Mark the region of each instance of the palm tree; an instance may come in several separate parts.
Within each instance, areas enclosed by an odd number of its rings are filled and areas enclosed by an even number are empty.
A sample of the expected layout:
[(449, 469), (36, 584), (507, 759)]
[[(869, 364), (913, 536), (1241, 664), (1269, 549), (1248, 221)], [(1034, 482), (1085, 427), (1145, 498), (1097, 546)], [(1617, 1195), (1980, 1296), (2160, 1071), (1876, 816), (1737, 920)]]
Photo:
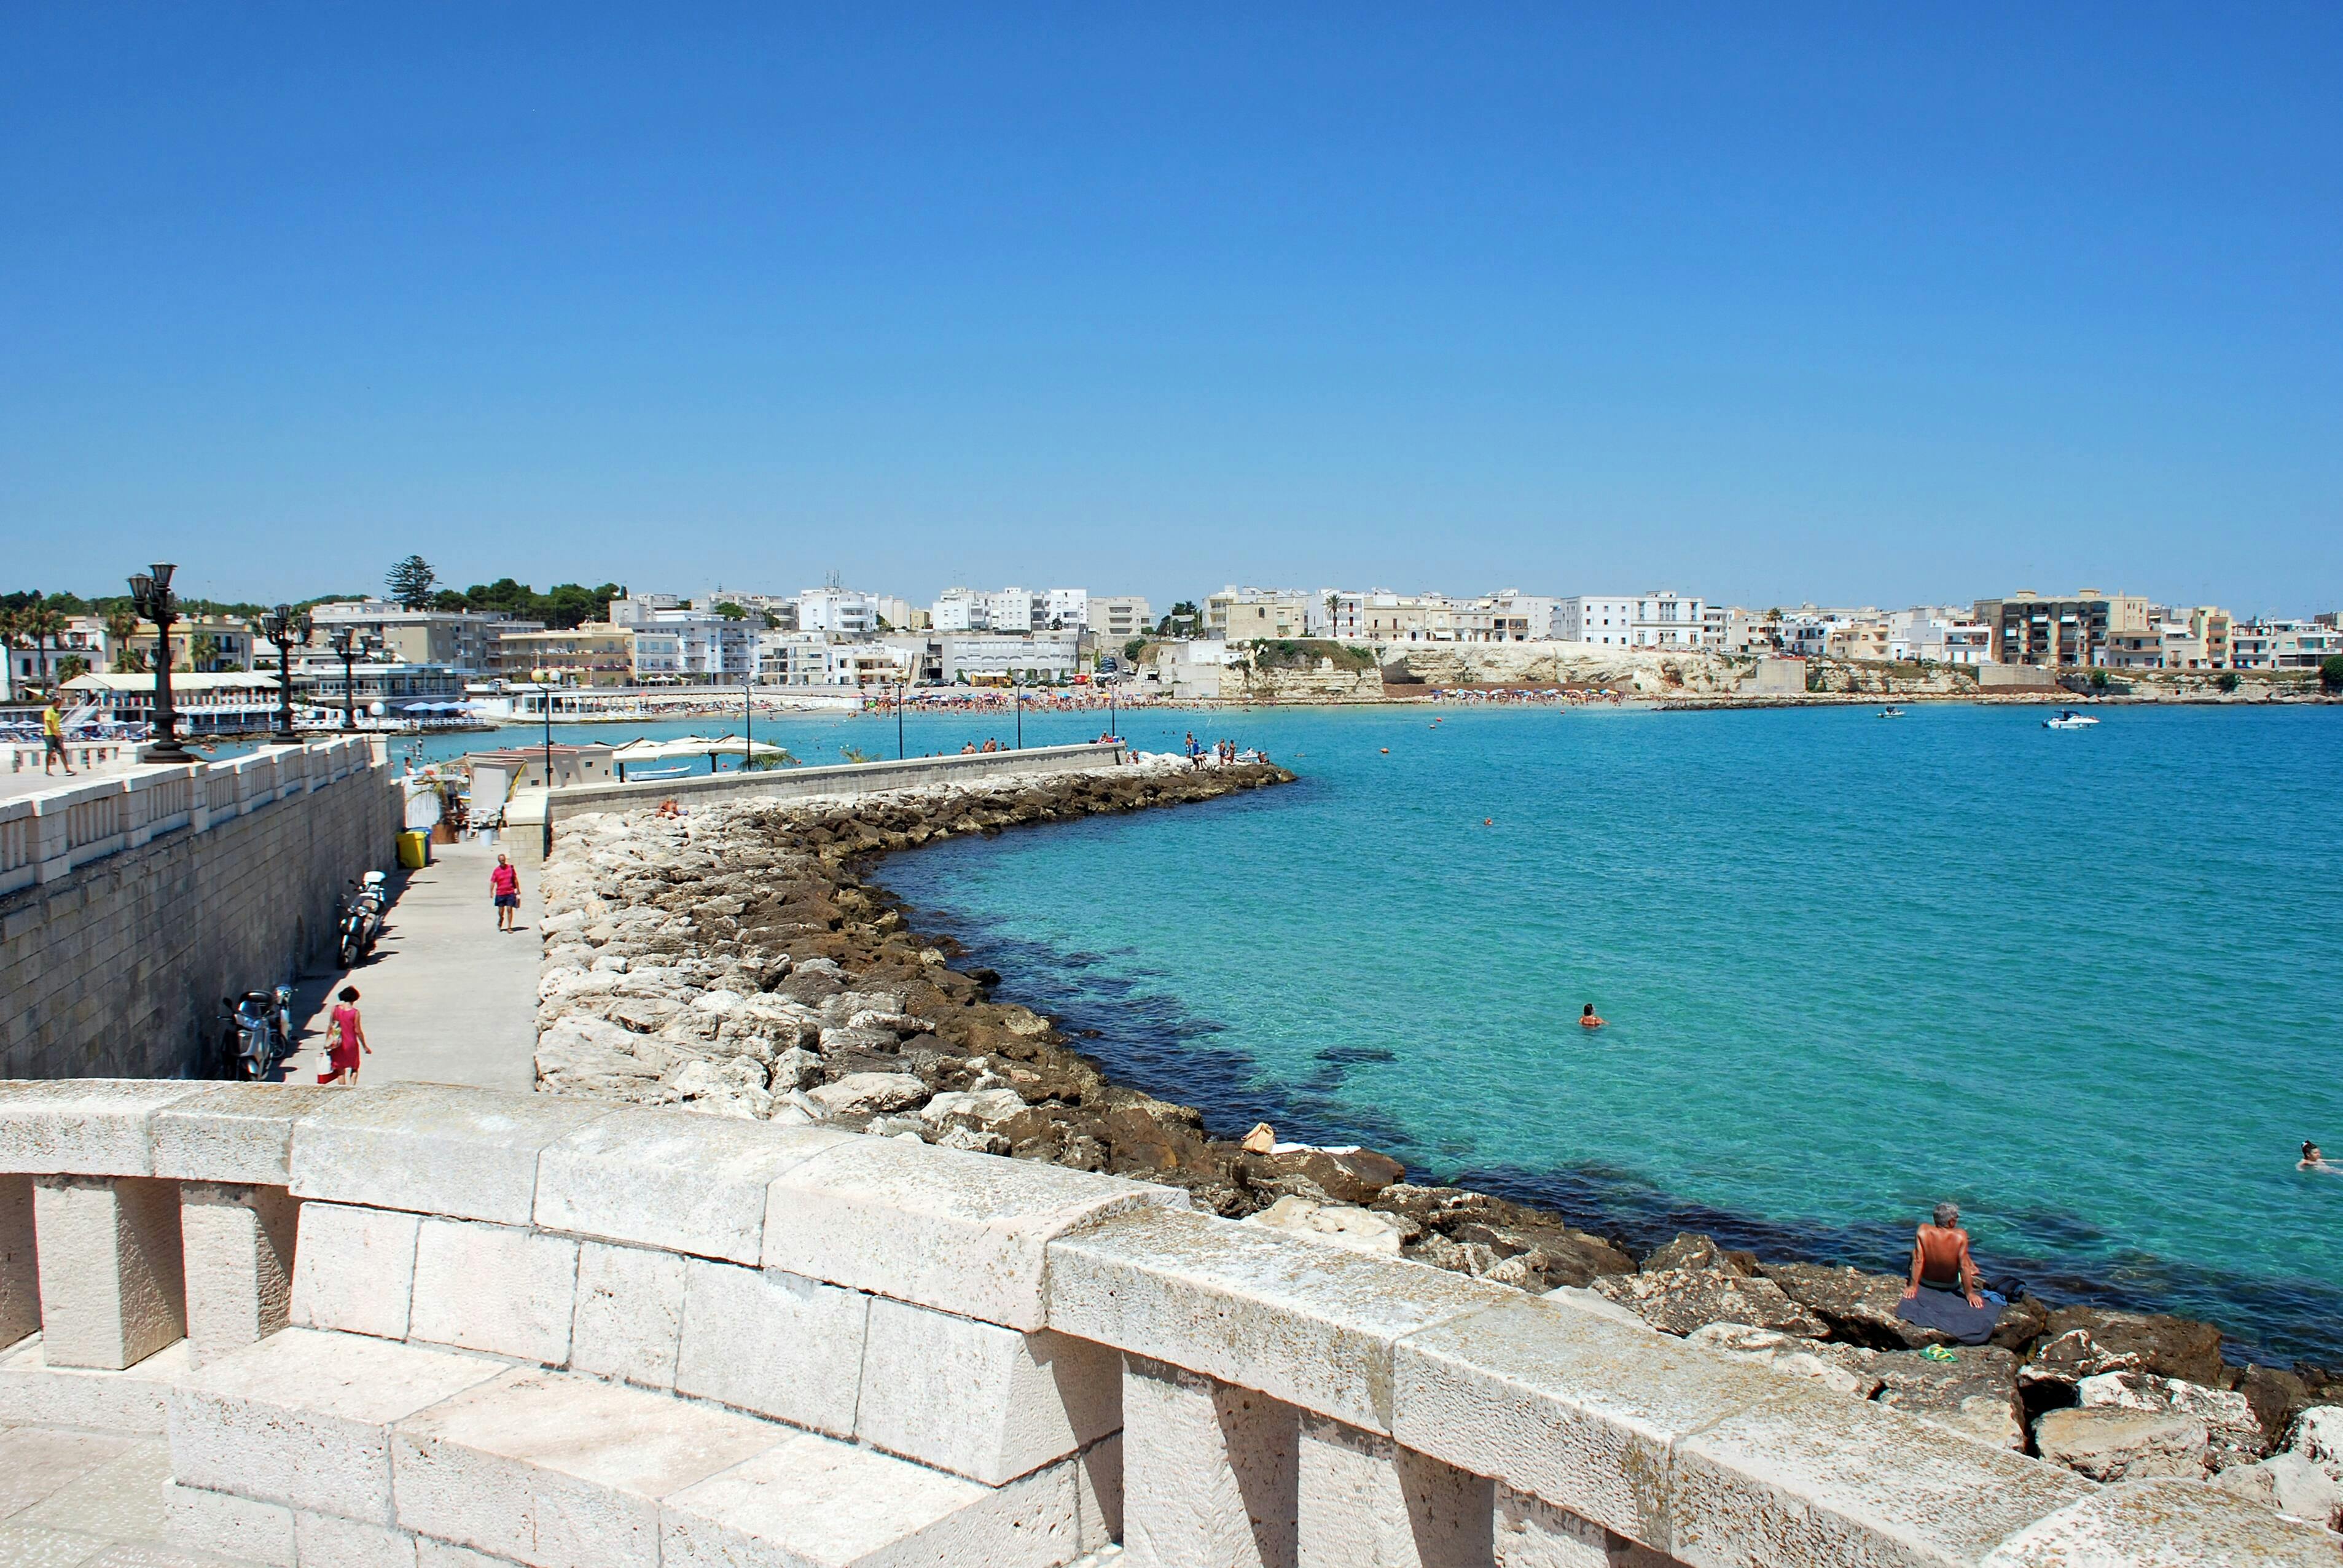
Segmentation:
[(22, 645), (22, 611), (0, 607), (0, 693), (14, 697), (14, 661), (9, 656)]
[(21, 612), (19, 618), (24, 632), (30, 637), (36, 656), (35, 666), (36, 678), (45, 688), (53, 684), (51, 678), (53, 674), (46, 656), (51, 640), (61, 638), (66, 628), (66, 620), (61, 612), (47, 608), (34, 608)]
[(117, 673), (140, 673), (146, 669), (146, 660), (134, 644), (139, 623), (137, 616), (128, 608), (117, 608), (106, 612), (104, 618), (109, 644), (116, 650), (111, 668)]

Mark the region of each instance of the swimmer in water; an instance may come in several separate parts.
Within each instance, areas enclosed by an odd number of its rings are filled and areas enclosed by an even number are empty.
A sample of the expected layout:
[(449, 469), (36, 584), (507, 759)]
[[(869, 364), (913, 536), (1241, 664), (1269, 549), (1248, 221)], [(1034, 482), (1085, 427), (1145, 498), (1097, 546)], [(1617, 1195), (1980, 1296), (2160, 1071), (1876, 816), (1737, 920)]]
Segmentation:
[(1582, 1028), (1592, 1029), (1598, 1029), (1605, 1026), (1606, 1020), (1596, 1014), (1594, 1004), (1590, 1002), (1584, 1005), (1578, 1022)]
[(2328, 1171), (2336, 1169), (2325, 1161), (2321, 1149), (2314, 1142), (2307, 1141), (2302, 1144), (2301, 1157), (2298, 1165), (2298, 1170)]

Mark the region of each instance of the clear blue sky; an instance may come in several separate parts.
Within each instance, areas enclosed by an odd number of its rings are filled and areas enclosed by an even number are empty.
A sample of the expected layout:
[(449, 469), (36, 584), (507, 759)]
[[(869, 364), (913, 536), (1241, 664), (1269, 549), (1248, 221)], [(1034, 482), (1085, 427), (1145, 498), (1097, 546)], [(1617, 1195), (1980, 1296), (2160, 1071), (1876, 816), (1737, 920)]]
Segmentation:
[(1738, 602), (1902, 602), (2080, 584), (2296, 613), (2343, 602), (2343, 7), (2292, 6), (1614, 7), (1622, 21), (1561, 5), (743, 6), (14, 5), (0, 41), (0, 585), (109, 590), (138, 562), (175, 556), (196, 589), (254, 597), (375, 586), (391, 558), (419, 549), (458, 585), (493, 577), (792, 590), (827, 573), (918, 598), (960, 580), (1188, 597), (1228, 580), (1571, 592), (1671, 586)]

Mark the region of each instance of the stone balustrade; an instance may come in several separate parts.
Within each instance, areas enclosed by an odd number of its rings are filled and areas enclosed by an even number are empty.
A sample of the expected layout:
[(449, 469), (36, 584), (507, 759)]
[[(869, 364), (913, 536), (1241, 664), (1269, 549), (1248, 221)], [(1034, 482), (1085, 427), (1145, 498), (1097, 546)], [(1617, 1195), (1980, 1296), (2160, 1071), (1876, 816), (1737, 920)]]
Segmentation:
[[(68, 739), (65, 743), (67, 765), (80, 772), (109, 771), (136, 766), (136, 754), (147, 742), (138, 739)], [(0, 777), (45, 772), (48, 759), (45, 742), (0, 741)]]
[(1198, 1213), (1180, 1191), (894, 1139), (433, 1084), (353, 1090), (85, 1080), (0, 1085), (0, 1421), (170, 1431), (172, 1515), (183, 1543), (267, 1563), (1060, 1564), (1117, 1541), (1132, 1565), (1554, 1568), (1568, 1565), (2266, 1563), (2336, 1565), (2338, 1538), (2193, 1482), (2097, 1485), (1891, 1410), (1619, 1323), (1564, 1302)]
[(337, 781), (376, 762), (371, 740), (353, 737), (289, 747), (273, 747), (226, 761), (156, 767), (77, 782), (61, 781), (55, 789), (0, 802), (0, 895), (60, 879), (93, 860), (143, 845), (158, 835), (186, 827), (201, 830), (275, 800)]

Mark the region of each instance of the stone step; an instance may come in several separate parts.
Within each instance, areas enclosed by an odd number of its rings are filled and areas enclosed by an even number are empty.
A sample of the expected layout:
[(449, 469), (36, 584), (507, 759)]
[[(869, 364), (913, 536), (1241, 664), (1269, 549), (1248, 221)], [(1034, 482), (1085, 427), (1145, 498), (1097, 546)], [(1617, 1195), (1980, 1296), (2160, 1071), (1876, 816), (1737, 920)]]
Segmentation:
[(293, 1328), (188, 1374), (171, 1397), (172, 1451), (181, 1507), (250, 1541), (347, 1525), (435, 1546), (545, 1568), (588, 1563), (612, 1568), (844, 1568), (911, 1563), (1055, 1568), (1106, 1543), (1107, 1524), (1078, 1458), (1062, 1460), (997, 1487), (712, 1403), (568, 1372), (353, 1334)]
[(140, 1435), (160, 1435), (165, 1430), (169, 1386), (191, 1369), (190, 1345), (182, 1339), (121, 1371), (49, 1366), (44, 1358), (42, 1336), (35, 1333), (0, 1354), (0, 1425), (51, 1426)]

